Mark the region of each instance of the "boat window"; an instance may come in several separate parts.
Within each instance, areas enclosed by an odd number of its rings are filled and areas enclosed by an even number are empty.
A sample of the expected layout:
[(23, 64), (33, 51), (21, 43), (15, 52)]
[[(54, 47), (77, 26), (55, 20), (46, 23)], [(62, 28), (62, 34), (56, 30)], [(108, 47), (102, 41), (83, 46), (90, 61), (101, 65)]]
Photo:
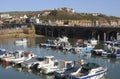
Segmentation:
[(72, 66), (72, 63), (67, 63), (66, 67), (69, 68), (73, 67)]
[(55, 61), (54, 66), (58, 66), (58, 62), (56, 62)]
[(21, 56), (22, 57), (24, 57), (23, 53)]
[(89, 68), (85, 68), (83, 67), (80, 72), (80, 73), (84, 73), (82, 74), (87, 75), (88, 74), (90, 69)]
[(83, 44), (83, 47), (87, 47), (87, 44)]
[(45, 59), (43, 58), (37, 58), (37, 60), (42, 61)]
[(51, 40), (47, 40), (46, 43), (49, 44), (53, 42)]
[(45, 63), (48, 63), (51, 62), (47, 59), (46, 58)]
[(120, 50), (117, 50), (117, 54), (120, 54)]
[(114, 44), (115, 47), (118, 47), (120, 45), (118, 44)]
[(83, 44), (79, 43), (77, 43), (73, 46), (78, 47), (83, 47)]
[(5, 56), (9, 55), (7, 54), (6, 52)]
[(108, 45), (110, 43), (105, 43)]
[(66, 72), (75, 72), (82, 66), (78, 65), (76, 66), (75, 66), (71, 68), (66, 69), (65, 73)]
[(87, 69), (91, 69), (95, 68), (100, 67), (98, 64), (94, 63), (86, 63), (88, 64), (83, 64), (82, 67)]
[(111, 43), (110, 46), (113, 46), (113, 43)]
[(54, 58), (51, 58), (51, 61), (54, 61)]
[(96, 53), (98, 51), (93, 50), (92, 53)]
[(99, 65), (95, 63), (88, 63), (83, 65), (82, 64), (82, 68), (80, 72), (80, 73), (84, 73), (82, 74), (86, 75), (90, 72), (88, 71), (91, 70), (91, 69), (99, 67)]
[(28, 54), (24, 54), (25, 57), (28, 57)]

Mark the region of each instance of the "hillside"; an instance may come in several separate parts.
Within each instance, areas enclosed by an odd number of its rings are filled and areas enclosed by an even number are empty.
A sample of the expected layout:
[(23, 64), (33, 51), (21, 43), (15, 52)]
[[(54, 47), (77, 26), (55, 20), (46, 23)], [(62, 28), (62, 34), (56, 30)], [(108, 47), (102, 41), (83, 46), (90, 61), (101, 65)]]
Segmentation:
[(120, 19), (120, 17), (112, 16), (108, 16), (104, 14), (99, 13), (93, 14), (95, 13), (81, 13), (73, 12), (75, 13), (65, 11), (63, 10), (64, 11), (55, 10), (51, 10), (51, 11), (48, 15), (44, 16), (41, 15), (41, 14), (45, 12), (43, 11), (17, 11), (5, 12), (1, 12), (0, 14), (7, 13), (11, 15), (22, 15), (26, 14), (28, 16), (32, 16), (30, 15), (34, 16), (32, 15), (37, 16), (39, 13), (41, 16), (39, 16), (39, 18), (45, 20), (49, 19), (54, 20), (54, 19), (63, 20), (115, 20)]
[(108, 16), (104, 14), (99, 14), (85, 13), (74, 13), (63, 11), (52, 10), (49, 15), (45, 16), (41, 16), (42, 19), (61, 19), (65, 20), (63, 19), (67, 20), (71, 19), (72, 20), (113, 20), (120, 19), (119, 17), (112, 16)]

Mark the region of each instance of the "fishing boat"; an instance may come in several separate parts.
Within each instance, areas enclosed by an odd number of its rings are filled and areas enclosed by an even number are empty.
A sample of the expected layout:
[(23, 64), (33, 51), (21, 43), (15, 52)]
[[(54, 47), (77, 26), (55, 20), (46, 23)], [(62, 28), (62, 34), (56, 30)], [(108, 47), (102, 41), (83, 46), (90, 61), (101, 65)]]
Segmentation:
[(14, 54), (10, 52), (8, 52), (4, 53), (0, 58), (2, 62), (3, 61), (7, 58), (15, 58)]
[(87, 41), (89, 42), (89, 43), (94, 46), (98, 44), (98, 40), (92, 39), (91, 39)]
[(79, 61), (74, 61), (70, 62), (69, 60), (69, 63), (66, 63), (66, 67), (61, 68), (63, 69), (60, 68), (54, 72), (55, 77), (56, 79), (61, 78), (59, 79), (64, 78), (71, 73), (76, 73), (80, 71), (81, 67), (81, 65)]
[(93, 49), (91, 53), (93, 55), (97, 56), (101, 56), (105, 53), (107, 53), (102, 49)]
[(22, 59), (15, 61), (17, 60), (12, 60), (11, 62), (15, 64), (19, 64), (25, 61), (27, 61), (33, 58), (33, 57), (37, 57), (36, 56), (32, 51), (28, 52), (24, 52), (22, 57), (20, 58)]
[(23, 38), (23, 39), (15, 41), (15, 44), (19, 45), (22, 44), (26, 44), (27, 43), (27, 39), (25, 38)]
[(36, 68), (34, 67), (37, 66), (39, 63), (44, 61), (44, 58), (42, 57), (35, 56), (37, 57), (34, 57), (29, 60), (22, 62), (21, 65), (23, 68), (28, 68), (28, 69), (32, 68)]
[(73, 46), (71, 50), (76, 53), (80, 52), (83, 53), (89, 52), (89, 53), (93, 50), (94, 46), (93, 46), (89, 43), (85, 42), (85, 43), (74, 45), (76, 46)]
[(105, 41), (104, 46), (104, 50), (107, 51), (103, 53), (102, 56), (112, 58), (120, 58), (120, 42), (118, 41)]
[(32, 52), (25, 52), (21, 50), (19, 50), (15, 51), (13, 54), (12, 52), (10, 56), (10, 54), (7, 56), (1, 58), (2, 61), (6, 61), (11, 63), (14, 64), (18, 64), (22, 62), (30, 59), (35, 56)]
[(118, 47), (120, 47), (120, 41), (105, 41), (104, 44), (104, 50), (107, 51), (111, 51), (111, 48)]
[(120, 58), (120, 48), (118, 47), (112, 47), (111, 50), (103, 53), (102, 54), (103, 57), (114, 58)]
[(31, 59), (27, 61), (22, 62), (21, 65), (22, 67), (26, 68), (30, 69), (28, 68), (33, 68), (39, 70), (37, 71), (42, 72), (40, 71), (42, 67), (48, 66), (48, 67), (54, 64), (55, 60), (54, 56), (49, 56), (39, 57), (35, 56), (37, 57), (34, 57)]
[(68, 49), (68, 46), (71, 46), (69, 42), (68, 41), (68, 37), (64, 36), (60, 37), (58, 37), (54, 40), (51, 40), (49, 39), (44, 42), (46, 43), (40, 43), (40, 46), (48, 47), (53, 48), (64, 49), (62, 50), (67, 49)]
[(95, 63), (87, 63), (83, 65), (82, 65), (79, 72), (75, 73), (71, 73), (65, 77), (67, 78), (65, 79), (99, 79), (103, 77), (106, 73), (107, 72), (107, 68), (104, 68)]
[(61, 42), (59, 46), (59, 49), (69, 51), (72, 49), (72, 45), (68, 42)]
[(45, 56), (43, 61), (38, 63), (37, 67), (37, 71), (38, 69), (41, 73), (41, 68), (44, 67), (50, 67), (54, 65), (56, 63), (54, 62), (58, 62), (57, 61), (54, 56)]
[(51, 40), (47, 39), (44, 43), (40, 43), (40, 46), (46, 47), (50, 47), (51, 45), (55, 45), (54, 44), (53, 40)]
[(71, 68), (73, 65), (73, 61), (69, 60), (59, 60), (59, 61), (54, 63), (54, 64), (50, 66), (46, 66), (41, 68), (42, 73), (47, 74), (48, 74), (54, 73), (54, 75), (56, 74), (53, 72), (61, 71), (59, 70), (63, 71), (67, 69), (67, 68)]

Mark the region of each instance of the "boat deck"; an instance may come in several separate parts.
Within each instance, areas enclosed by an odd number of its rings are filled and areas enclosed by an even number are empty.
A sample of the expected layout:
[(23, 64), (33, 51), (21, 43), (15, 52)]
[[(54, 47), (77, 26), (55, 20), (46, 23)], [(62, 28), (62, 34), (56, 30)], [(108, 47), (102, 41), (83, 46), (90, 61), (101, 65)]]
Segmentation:
[(25, 61), (22, 63), (31, 64), (29, 63), (39, 62), (44, 60), (44, 58), (37, 57), (33, 57), (33, 58), (27, 61)]

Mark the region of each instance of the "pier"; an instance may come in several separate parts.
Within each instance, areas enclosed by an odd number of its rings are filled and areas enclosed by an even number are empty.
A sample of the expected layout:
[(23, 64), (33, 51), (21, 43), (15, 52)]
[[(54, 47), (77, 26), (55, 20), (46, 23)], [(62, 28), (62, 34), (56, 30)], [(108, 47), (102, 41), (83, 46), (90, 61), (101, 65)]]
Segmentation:
[(3, 30), (7, 29), (11, 29), (15, 28), (14, 30), (18, 30), (17, 31), (19, 30), (17, 29), (16, 28), (22, 28), (27, 27), (27, 28), (33, 26), (34, 26), (35, 30), (34, 28), (36, 34), (41, 35), (52, 37), (58, 37), (62, 35), (65, 35), (70, 38), (74, 38), (89, 39), (94, 38), (98, 40), (105, 40), (103, 41), (114, 39), (118, 39), (120, 31), (120, 27), (119, 26), (115, 27), (117, 26), (88, 26), (90, 27), (86, 26), (57, 26), (49, 25), (33, 24), (23, 24), (25, 25), (21, 24), (6, 24), (8, 25), (4, 25), (0, 27), (2, 33), (3, 31)]
[(94, 26), (89, 27), (81, 26), (56, 26), (44, 25), (40, 25), (36, 24), (35, 26), (36, 32), (36, 34), (39, 34), (52, 37), (57, 37), (62, 35), (66, 35), (67, 36), (70, 38), (76, 38), (89, 39), (94, 38), (98, 40), (105, 40), (103, 41), (113, 39), (117, 39), (117, 35), (118, 36), (120, 31), (120, 27), (117, 27), (111, 26), (106, 27), (102, 26), (104, 27)]

